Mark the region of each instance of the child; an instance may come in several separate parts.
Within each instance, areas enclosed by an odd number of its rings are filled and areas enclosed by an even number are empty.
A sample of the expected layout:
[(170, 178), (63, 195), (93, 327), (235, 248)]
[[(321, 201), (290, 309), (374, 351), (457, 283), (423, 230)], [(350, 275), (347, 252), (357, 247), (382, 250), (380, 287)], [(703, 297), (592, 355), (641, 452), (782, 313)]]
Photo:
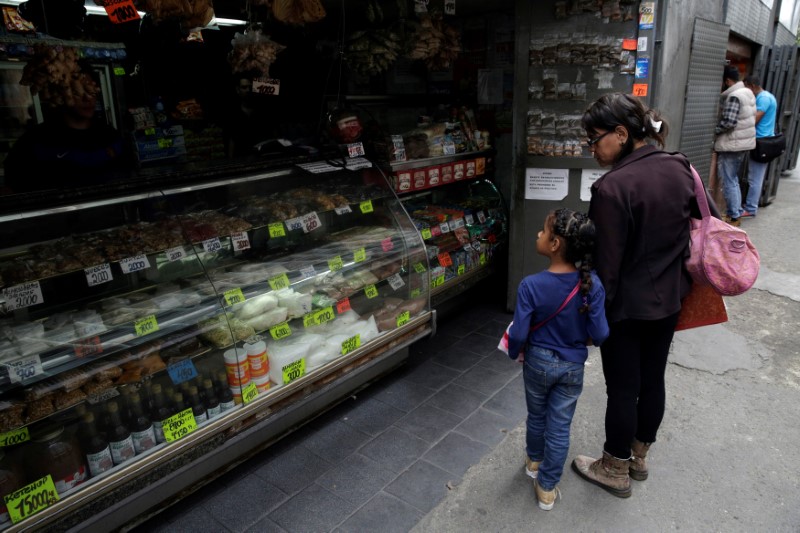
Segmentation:
[(591, 270), (595, 233), (594, 224), (585, 214), (562, 208), (548, 214), (536, 242), (536, 251), (550, 259), (548, 270), (527, 277), (520, 283), (513, 323), (508, 332), (508, 355), (524, 364), (523, 372), (528, 412), (526, 442), (526, 474), (535, 480), (535, 490), (539, 507), (544, 510), (552, 510), (558, 491), (557, 487), (568, 454), (570, 426), (583, 385), (584, 363), (588, 356), (587, 343), (600, 345), (609, 334), (604, 308), (605, 293), (600, 281)]

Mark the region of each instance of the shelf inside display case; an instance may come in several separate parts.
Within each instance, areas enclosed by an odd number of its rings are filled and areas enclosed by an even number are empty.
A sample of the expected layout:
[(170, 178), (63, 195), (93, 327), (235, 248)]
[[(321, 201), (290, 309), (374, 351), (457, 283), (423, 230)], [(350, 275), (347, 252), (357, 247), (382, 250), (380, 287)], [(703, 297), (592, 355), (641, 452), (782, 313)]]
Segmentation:
[(393, 185), (397, 193), (403, 195), (438, 187), (446, 186), (452, 183), (481, 178), (492, 172), (493, 166), (494, 150), (484, 150), (476, 152), (469, 152), (391, 163)]

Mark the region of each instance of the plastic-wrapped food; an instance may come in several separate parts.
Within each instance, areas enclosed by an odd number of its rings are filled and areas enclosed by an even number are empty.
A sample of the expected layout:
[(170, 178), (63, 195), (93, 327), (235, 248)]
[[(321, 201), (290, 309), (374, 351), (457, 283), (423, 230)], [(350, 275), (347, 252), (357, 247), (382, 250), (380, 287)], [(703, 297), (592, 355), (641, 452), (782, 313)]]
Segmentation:
[(274, 309), (278, 306), (278, 299), (273, 293), (268, 293), (248, 300), (242, 304), (243, 305), (236, 310), (236, 315), (242, 319), (246, 319), (263, 314)]
[(244, 319), (244, 322), (256, 331), (264, 331), (271, 327), (286, 321), (288, 312), (288, 309), (283, 307), (276, 307), (276, 308), (254, 316)]
[(69, 106), (73, 107), (83, 100), (86, 95), (97, 95), (100, 89), (89, 73), (82, 71), (78, 63), (79, 53), (76, 48), (45, 45), (35, 45), (34, 54), (30, 61), (25, 65), (20, 83), (30, 87), (31, 93), (39, 96), (45, 104), (51, 107)]
[(234, 73), (245, 73), (256, 72), (265, 77), (269, 77), (269, 70), (272, 64), (277, 58), (277, 54), (283, 51), (286, 47), (273, 41), (257, 29), (244, 34), (236, 33), (231, 43), (232, 49), (228, 56), (228, 60)]

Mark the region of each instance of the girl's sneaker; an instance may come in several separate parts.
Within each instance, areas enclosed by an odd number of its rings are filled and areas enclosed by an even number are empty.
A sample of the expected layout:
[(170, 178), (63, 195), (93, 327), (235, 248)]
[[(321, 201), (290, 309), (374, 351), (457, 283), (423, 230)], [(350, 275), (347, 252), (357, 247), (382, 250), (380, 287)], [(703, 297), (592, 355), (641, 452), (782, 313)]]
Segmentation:
[(528, 476), (535, 480), (537, 478), (540, 461), (532, 461), (527, 455), (525, 459), (526, 464), (525, 471)]
[(554, 506), (555, 500), (561, 496), (560, 490), (557, 486), (550, 490), (545, 490), (540, 487), (537, 480), (535, 483), (535, 491), (540, 509), (547, 511), (551, 510)]

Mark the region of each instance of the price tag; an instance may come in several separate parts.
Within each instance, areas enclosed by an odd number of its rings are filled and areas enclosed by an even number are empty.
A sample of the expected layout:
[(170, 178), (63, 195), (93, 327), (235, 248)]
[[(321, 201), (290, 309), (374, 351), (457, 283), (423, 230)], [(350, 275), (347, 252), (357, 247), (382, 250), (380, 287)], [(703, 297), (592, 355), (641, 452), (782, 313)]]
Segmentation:
[(159, 148), (164, 149), (171, 147), (173, 144), (173, 140), (171, 139), (164, 138), (160, 138), (156, 140), (159, 147)]
[(346, 355), (354, 351), (361, 346), (361, 342), (360, 335), (356, 334), (342, 342), (342, 347), (341, 351), (342, 355)]
[(334, 208), (337, 215), (340, 215), (352, 213), (352, 210), (349, 205), (345, 205), (343, 206)]
[(433, 237), (437, 237), (441, 235), (442, 233), (440, 226), (436, 225), (431, 228), (431, 233)]
[(456, 0), (445, 0), (444, 5), (444, 10), (445, 14), (450, 15), (455, 15), (456, 13)]
[(419, 288), (416, 288), (412, 290), (410, 294), (411, 298), (415, 298), (420, 296), (422, 292), (423, 291)]
[(41, 287), (38, 281), (34, 281), (13, 286), (3, 290), (3, 294), (6, 302), (6, 309), (9, 311), (32, 306), (43, 303), (44, 299), (42, 294)]
[(284, 385), (288, 384), (304, 375), (305, 373), (305, 358), (292, 362), (286, 365), (281, 368), (283, 381)]
[(287, 321), (282, 323), (274, 326), (268, 329), (273, 339), (278, 340), (285, 338), (291, 335), (292, 333), (291, 329)]
[(94, 286), (109, 282), (113, 280), (113, 277), (110, 266), (107, 262), (103, 264), (84, 269), (85, 274), (87, 281), (89, 287)]
[(460, 276), (464, 274), (466, 269), (466, 265), (464, 264), (459, 264), (457, 270), (457, 275)]
[(364, 143), (359, 142), (355, 143), (347, 144), (348, 154), (349, 158), (354, 158), (358, 157), (365, 156), (365, 152), (363, 144)]
[(113, 70), (115, 76), (124, 76), (126, 73), (125, 69), (122, 67), (115, 67)]
[(7, 366), (11, 383), (22, 383), (44, 372), (41, 364), (41, 360), (39, 354), (33, 354), (4, 364)]
[(367, 285), (364, 289), (365, 294), (368, 299), (371, 299), (377, 296), (378, 296), (378, 291), (374, 284), (369, 284), (371, 285)]
[(284, 273), (277, 276), (272, 277), (268, 281), (269, 286), (274, 290), (278, 290), (290, 287), (290, 282), (288, 276)]
[(336, 256), (333, 258), (328, 260), (328, 265), (330, 270), (333, 271), (337, 271), (342, 269), (343, 267), (343, 262), (341, 258), (341, 256)]
[(87, 395), (86, 401), (92, 405), (98, 405), (105, 404), (107, 401), (120, 395), (119, 391), (113, 387), (97, 393)]
[(149, 315), (149, 316), (135, 321), (134, 325), (137, 336), (143, 336), (154, 332), (159, 330), (158, 322), (157, 321), (155, 315)]
[(270, 238), (277, 238), (285, 236), (286, 234), (283, 223), (281, 222), (272, 223), (268, 224), (268, 229)]
[(366, 260), (366, 252), (365, 248), (360, 248), (354, 252), (353, 257), (354, 262), (362, 262)]
[(473, 249), (472, 244), (468, 242), (466, 243), (465, 243), (463, 247), (464, 251), (468, 252), (468, 253), (472, 251)]
[(187, 256), (185, 250), (181, 245), (177, 247), (166, 250), (165, 254), (169, 262), (180, 260)]
[(481, 224), (482, 224), (487, 220), (483, 211), (479, 211), (477, 214), (478, 219)]
[(464, 219), (462, 218), (457, 218), (459, 219), (454, 219), (450, 224), (451, 229), (456, 229), (464, 227)]
[(243, 404), (249, 403), (255, 399), (258, 395), (258, 390), (255, 382), (250, 382), (250, 384), (245, 387), (242, 392), (242, 400)]
[(320, 310), (315, 313), (316, 317), (316, 322), (319, 324), (323, 324), (330, 321), (334, 320), (335, 316), (332, 305)]
[(166, 442), (173, 442), (193, 432), (197, 427), (196, 421), (192, 409), (188, 408), (172, 416), (167, 418), (162, 421), (162, 427)]
[(16, 445), (28, 441), (30, 438), (28, 427), (24, 427), (7, 432), (0, 433), (0, 447), (7, 447)]
[(450, 232), (450, 227), (448, 223), (446, 222), (444, 222), (439, 225), (440, 231), (441, 229), (442, 234)]
[(245, 301), (245, 297), (242, 292), (241, 288), (235, 288), (225, 291), (223, 294), (225, 301), (228, 306), (232, 306)]
[(316, 212), (312, 212), (307, 214), (302, 217), (303, 223), (303, 229), (306, 234), (317, 229), (321, 228), (321, 222)]
[(305, 279), (307, 279), (316, 276), (317, 273), (313, 265), (310, 265), (300, 269), (301, 276)]
[(438, 258), (440, 266), (445, 267), (453, 266), (452, 265), (452, 259), (449, 253), (448, 252), (445, 252), (438, 254)]
[(392, 289), (396, 291), (405, 285), (404, 281), (399, 273), (396, 273), (388, 278), (387, 280)]
[(284, 222), (289, 231), (299, 230), (304, 229), (303, 218), (301, 217), (295, 217), (297, 218), (288, 219)]
[(132, 0), (106, 0), (103, 4), (109, 19), (114, 24), (118, 24), (141, 19)]
[(348, 297), (345, 297), (345, 298), (336, 303), (337, 314), (342, 314), (350, 310), (351, 308), (350, 302)]
[(103, 349), (99, 336), (96, 336), (84, 339), (74, 342), (74, 350), (76, 357), (81, 358), (91, 355), (102, 353)]
[(371, 213), (374, 211), (373, 205), (371, 200), (368, 200), (360, 202), (359, 206), (362, 213), (362, 214), (366, 214)]
[(15, 524), (43, 510), (59, 500), (59, 498), (52, 477), (48, 474), (47, 476), (8, 494), (4, 497), (4, 501), (10, 520)]
[(432, 234), (430, 229), (428, 228), (424, 228), (421, 232), (422, 237), (424, 240), (428, 240), (432, 238)]
[(449, 142), (445, 142), (442, 144), (443, 150), (443, 154), (446, 155), (455, 155), (456, 153), (456, 148), (455, 144), (451, 141), (447, 141)]
[(466, 223), (467, 225), (471, 225), (474, 223), (474, 219), (472, 214), (466, 214), (465, 217)]
[(396, 320), (397, 328), (401, 327), (410, 321), (410, 312), (408, 311), (404, 311), (404, 312), (397, 316)]
[(486, 263), (486, 257), (485, 253), (481, 253), (480, 256), (480, 265), (485, 265)]
[(259, 94), (265, 95), (278, 96), (280, 92), (280, 79), (260, 78), (254, 78), (252, 82), (252, 92)]
[(247, 232), (238, 232), (232, 234), (231, 238), (234, 251), (241, 251), (252, 248), (251, 246)]
[(394, 245), (391, 237), (389, 237), (381, 241), (381, 245), (382, 249), (384, 252), (388, 252), (394, 249)]
[(418, 263), (414, 264), (414, 270), (418, 273), (424, 273), (426, 270), (425, 266), (421, 263)]
[(185, 360), (169, 365), (167, 368), (168, 373), (174, 385), (178, 385), (183, 382), (188, 381), (198, 376), (196, 368), (191, 359), (185, 359)]
[(213, 253), (218, 251), (222, 249), (222, 244), (219, 238), (215, 237), (216, 238), (209, 239), (202, 242), (203, 247), (205, 251), (209, 253)]
[(432, 287), (437, 287), (444, 284), (445, 280), (445, 275), (443, 274), (438, 276), (432, 280)]
[(144, 134), (147, 135), (155, 135), (156, 133), (156, 129), (153, 127), (149, 127), (144, 130)]

